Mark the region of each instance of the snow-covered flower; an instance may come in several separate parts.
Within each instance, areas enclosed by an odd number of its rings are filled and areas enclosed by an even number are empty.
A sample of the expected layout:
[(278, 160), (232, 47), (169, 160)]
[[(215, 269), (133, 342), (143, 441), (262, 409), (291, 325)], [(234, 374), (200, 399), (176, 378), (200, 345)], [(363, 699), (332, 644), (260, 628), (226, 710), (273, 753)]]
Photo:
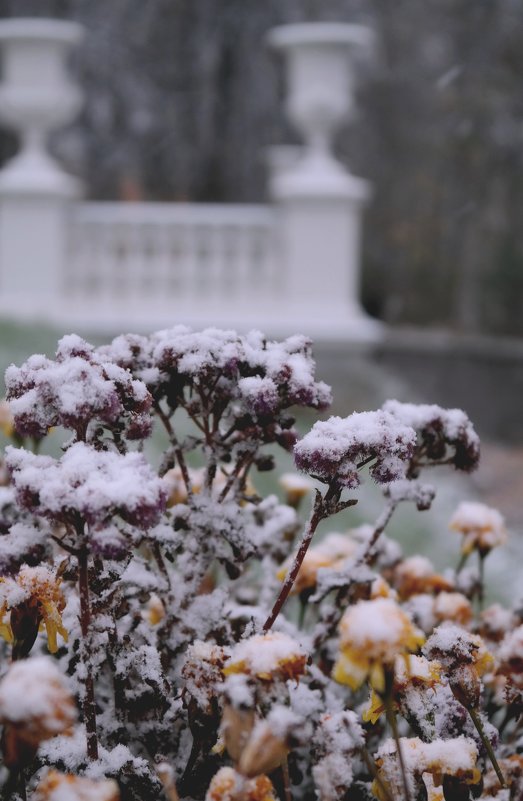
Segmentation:
[(38, 784), (32, 797), (33, 801), (119, 801), (120, 794), (117, 782), (111, 779), (92, 779), (64, 773), (51, 769), (45, 775)]
[(418, 438), (417, 455), (417, 469), (427, 463), (450, 462), (457, 469), (469, 472), (475, 469), (479, 463), (480, 449), (479, 438), (465, 412), (459, 409), (444, 409), (436, 405), (402, 403), (395, 400), (388, 400), (382, 408), (404, 424), (410, 426), (416, 430)]
[(425, 638), (421, 631), (415, 627), (407, 615), (394, 600), (386, 598), (379, 598), (374, 600), (360, 602), (346, 610), (339, 625), (340, 639), (339, 647), (340, 652), (332, 674), (335, 680), (356, 689), (368, 678), (371, 685), (379, 694), (385, 690), (385, 670), (392, 671), (397, 656), (415, 652), (423, 643)]
[(384, 484), (405, 477), (408, 461), (413, 452), (416, 441), (415, 431), (384, 411), (354, 413), (346, 418), (334, 417), (315, 423), (311, 430), (294, 447), (295, 462), (298, 469), (325, 483), (335, 482), (342, 487), (355, 488), (360, 484), (359, 471), (363, 464), (371, 463), (370, 473), (377, 482)]
[(450, 520), (450, 529), (463, 535), (463, 540), (461, 550), (464, 555), (476, 550), (483, 556), (489, 553), (492, 549), (505, 543), (507, 539), (507, 534), (503, 517), (498, 510), (478, 502), (461, 502)]
[(42, 355), (33, 355), (20, 367), (12, 365), (7, 369), (5, 378), (7, 394), (17, 433), (23, 436), (43, 437), (51, 427), (59, 425), (74, 430), (79, 438), (84, 439), (91, 421), (97, 421), (110, 427), (118, 422), (119, 429), (124, 430), (128, 439), (142, 439), (150, 434), (152, 426), (150, 411), (152, 399), (144, 383), (133, 378), (130, 372), (109, 361), (100, 358), (94, 347), (76, 335), (67, 335), (60, 340), (54, 361)]
[(407, 599), (416, 594), (439, 592), (443, 590), (449, 590), (453, 588), (451, 582), (443, 576), (437, 573), (429, 559), (423, 556), (417, 555), (406, 558), (397, 564), (394, 569), (394, 585), (402, 599)]
[[(346, 535), (331, 531), (317, 546), (309, 548), (303, 560), (297, 577), (293, 585), (292, 594), (298, 594), (305, 590), (311, 589), (316, 586), (318, 571), (322, 568), (340, 570), (348, 558), (354, 555), (358, 547), (358, 543)], [(283, 582), (292, 564), (293, 559), (288, 559), (277, 572), (277, 578)]]
[(57, 735), (68, 731), (76, 720), (76, 710), (73, 698), (62, 675), (53, 661), (47, 657), (36, 657), (12, 663), (0, 683), (0, 721), (4, 726), (4, 739), (3, 744), (5, 765), (16, 766), (21, 764), (35, 753), (40, 743)]
[[(476, 766), (478, 755), (477, 747), (473, 741), (465, 737), (461, 737), (444, 740), (440, 739), (427, 743), (416, 737), (412, 738), (400, 738), (400, 746), (404, 764), (406, 781), (413, 798), (418, 797), (424, 773), (430, 774), (436, 786), (440, 786), (446, 776), (454, 777), (465, 784), (476, 784), (481, 779), (481, 772)], [(389, 739), (378, 749), (376, 762), (380, 781), (374, 780), (372, 787), (373, 792), (380, 801), (403, 798), (403, 777), (394, 740)], [(384, 793), (384, 788), (388, 794)]]
[(309, 494), (313, 490), (314, 486), (313, 482), (306, 477), (295, 473), (287, 473), (282, 474), (279, 478), (279, 483), (285, 493), (285, 502), (294, 508), (298, 508), (301, 500)]
[(466, 596), (458, 592), (442, 592), (435, 596), (433, 610), (437, 625), (445, 621), (450, 621), (458, 624), (462, 626), (467, 626), (472, 619), (472, 608), (470, 602)]
[(478, 705), (480, 693), (480, 677), (492, 668), (494, 660), (479, 635), (470, 633), (462, 628), (447, 621), (435, 629), (427, 641), (423, 650), (425, 655), (430, 659), (434, 659), (440, 662), (449, 680), (449, 684), (454, 695), (461, 704), (469, 709), (475, 709)]
[(236, 801), (240, 798), (244, 801), (277, 801), (277, 797), (272, 783), (268, 777), (263, 774), (251, 779), (246, 778), (231, 767), (222, 767), (213, 777), (206, 794), (205, 801)]
[[(409, 688), (433, 689), (441, 680), (441, 664), (436, 661), (430, 661), (422, 656), (411, 654), (397, 657), (394, 664), (394, 671), (392, 689), (392, 702), (396, 708), (402, 697)], [(386, 711), (384, 699), (372, 689), (368, 705), (363, 712), (362, 719), (367, 722), (376, 723), (382, 713)]]
[(497, 672), (501, 675), (507, 676), (513, 686), (523, 692), (523, 625), (521, 625), (511, 632), (507, 634), (501, 643), (497, 654), (498, 660), (498, 665)]
[(217, 695), (219, 686), (223, 681), (224, 666), (229, 656), (229, 649), (219, 646), (214, 643), (197, 640), (187, 647), (181, 673), (185, 682), (184, 689), (184, 695), (190, 697), (197, 706), (206, 713), (210, 713), (212, 701)]
[(224, 674), (243, 673), (257, 678), (263, 681), (271, 681), (279, 679), (295, 679), (304, 674), (307, 660), (307, 655), (301, 645), (288, 635), (278, 632), (270, 632), (262, 635), (255, 635), (238, 643), (232, 650), (230, 657), (223, 670)]
[[(57, 637), (58, 633), (67, 643), (68, 635), (62, 621), (61, 614), (65, 606), (65, 599), (61, 586), (61, 581), (45, 564), (37, 567), (23, 566), (15, 578), (0, 578), (0, 635), (9, 642), (14, 644), (14, 650), (18, 657), (27, 655), (34, 642), (40, 626), (46, 627), (49, 652), (53, 653), (57, 651)], [(10, 615), (8, 622), (4, 619), (9, 611)]]
[(81, 441), (70, 447), (59, 460), (10, 446), (6, 450), (6, 462), (10, 471), (19, 503), (28, 510), (57, 522), (75, 524), (79, 519), (93, 525), (101, 524), (115, 515), (140, 528), (149, 528), (157, 523), (165, 507), (167, 493), (164, 482), (158, 478), (141, 453), (135, 452), (124, 454), (96, 450)]

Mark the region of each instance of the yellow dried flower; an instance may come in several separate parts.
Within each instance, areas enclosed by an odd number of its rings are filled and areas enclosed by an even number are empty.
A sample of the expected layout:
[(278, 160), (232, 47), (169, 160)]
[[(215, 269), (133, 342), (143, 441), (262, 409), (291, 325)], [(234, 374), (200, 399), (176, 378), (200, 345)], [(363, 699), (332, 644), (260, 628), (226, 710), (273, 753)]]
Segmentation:
[(255, 635), (241, 642), (235, 646), (222, 672), (226, 675), (241, 673), (255, 677), (264, 681), (271, 681), (277, 679), (296, 679), (304, 673), (307, 660), (307, 656), (300, 645), (288, 635), (278, 632), (271, 632), (261, 635)]
[(279, 479), (279, 483), (285, 493), (285, 499), (286, 503), (294, 508), (298, 508), (301, 500), (309, 494), (315, 486), (309, 478), (296, 473), (283, 473)]
[[(419, 789), (422, 783), (424, 774), (430, 774), (435, 788), (441, 784), (444, 776), (452, 776), (467, 784), (476, 784), (481, 778), (481, 772), (476, 766), (478, 754), (477, 747), (473, 741), (463, 736), (446, 740), (440, 739), (430, 743), (424, 743), (418, 738), (400, 738), (400, 745), (403, 758), (407, 783), (413, 792), (413, 797), (417, 797)], [(403, 798), (402, 773), (399, 769), (396, 742), (389, 740), (379, 749), (376, 762), (379, 780), (374, 780), (371, 790), (380, 801), (390, 801), (390, 798)]]
[(247, 779), (230, 767), (223, 767), (215, 774), (207, 791), (205, 801), (277, 801), (273, 785), (268, 777), (264, 775), (260, 775), (252, 779)]
[(420, 555), (416, 555), (405, 559), (396, 566), (394, 570), (394, 582), (401, 599), (405, 600), (414, 595), (425, 593), (430, 594), (444, 590), (449, 590), (453, 589), (452, 585), (446, 578), (435, 571), (429, 559)]
[[(290, 594), (296, 595), (305, 590), (312, 589), (316, 586), (318, 570), (322, 568), (328, 568), (339, 571), (343, 566), (347, 558), (354, 555), (358, 545), (356, 541), (345, 535), (335, 532), (331, 532), (318, 545), (309, 549), (304, 558)], [(277, 572), (277, 577), (280, 581), (284, 581), (292, 564), (293, 560), (289, 558)]]
[(32, 801), (61, 801), (66, 798), (70, 801), (119, 801), (120, 795), (117, 782), (111, 779), (94, 780), (69, 774), (64, 774), (54, 770), (49, 770), (37, 787)]
[[(433, 688), (441, 681), (441, 665), (436, 661), (430, 661), (422, 656), (410, 654), (395, 658), (392, 695), (393, 703), (397, 706), (397, 700), (409, 686), (418, 687)], [(384, 700), (372, 689), (369, 704), (362, 714), (363, 721), (375, 724), (386, 708)]]
[(461, 550), (464, 555), (470, 554), (474, 549), (484, 556), (492, 549), (507, 542), (507, 535), (503, 517), (498, 510), (478, 502), (462, 502), (453, 515), (449, 524), (451, 529), (460, 533), (464, 537)]
[(340, 623), (340, 654), (333, 670), (334, 679), (356, 690), (368, 678), (372, 688), (381, 694), (385, 689), (385, 670), (392, 670), (397, 656), (416, 651), (423, 643), (425, 638), (421, 631), (415, 627), (405, 612), (392, 599), (380, 598), (368, 601), (361, 601), (346, 611)]
[(68, 689), (64, 678), (53, 661), (47, 657), (37, 657), (12, 663), (0, 684), (0, 721), (4, 726), (3, 748), (5, 765), (13, 767), (22, 765), (33, 757), (40, 743), (59, 734), (68, 732), (76, 718), (76, 709), (73, 697)]
[[(39, 628), (44, 627), (47, 634), (49, 652), (54, 653), (58, 650), (57, 639), (59, 633), (66, 643), (68, 635), (61, 618), (61, 613), (65, 607), (65, 598), (60, 586), (61, 582), (50, 569), (44, 566), (32, 567), (24, 565), (15, 578), (0, 577), (0, 635), (21, 650), (19, 655), (25, 656), (31, 648)], [(4, 620), (9, 610), (10, 614), (9, 622)]]

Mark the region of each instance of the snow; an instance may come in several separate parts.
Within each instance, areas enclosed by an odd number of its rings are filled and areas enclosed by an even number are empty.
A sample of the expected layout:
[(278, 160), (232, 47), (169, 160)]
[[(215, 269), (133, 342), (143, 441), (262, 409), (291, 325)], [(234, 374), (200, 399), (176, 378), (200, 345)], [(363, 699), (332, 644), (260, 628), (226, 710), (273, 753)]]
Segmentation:
[(165, 504), (166, 492), (163, 481), (157, 477), (141, 453), (131, 452), (124, 455), (113, 452), (100, 452), (81, 442), (71, 446), (58, 461), (48, 456), (36, 455), (24, 449), (10, 446), (6, 449), (6, 463), (11, 473), (19, 502), (32, 510), (56, 520), (64, 520), (74, 510), (88, 523), (102, 522), (112, 514), (116, 514), (138, 526), (146, 528), (157, 522)]
[(359, 463), (371, 459), (376, 459), (376, 463), (371, 469), (371, 473), (375, 479), (381, 483), (387, 483), (404, 477), (408, 460), (412, 454), (416, 441), (415, 431), (409, 426), (404, 425), (385, 411), (355, 413), (345, 418), (334, 416), (325, 421), (316, 422), (310, 431), (294, 447), (296, 467), (325, 482), (336, 480), (342, 485), (352, 488), (356, 487), (360, 482), (358, 475)]
[[(466, 773), (474, 770), (478, 756), (478, 751), (474, 742), (463, 736), (446, 740), (438, 739), (429, 743), (424, 743), (418, 738), (400, 738), (400, 745), (407, 773), (420, 775), (426, 772), (438, 774), (456, 775), (462, 772)], [(393, 739), (389, 739), (379, 748), (376, 756), (379, 759), (396, 753), (396, 745)]]
[(12, 664), (0, 682), (0, 719), (4, 722), (20, 724), (37, 725), (44, 735), (41, 739), (53, 736), (69, 728), (75, 720), (75, 709), (65, 678), (51, 659), (46, 657), (32, 657)]
[(307, 656), (305, 651), (298, 642), (286, 634), (279, 632), (273, 632), (266, 634), (253, 636), (238, 643), (232, 650), (230, 658), (225, 668), (226, 672), (233, 672), (234, 667), (240, 672), (246, 672), (261, 677), (269, 677), (276, 674), (288, 664), (301, 665), (301, 673)]

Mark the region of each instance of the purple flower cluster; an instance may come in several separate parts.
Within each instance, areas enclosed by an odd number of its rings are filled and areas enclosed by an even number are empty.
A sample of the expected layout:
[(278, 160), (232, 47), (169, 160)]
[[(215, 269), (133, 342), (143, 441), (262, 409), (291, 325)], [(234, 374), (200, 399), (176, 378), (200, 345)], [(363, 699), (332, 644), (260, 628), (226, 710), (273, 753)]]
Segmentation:
[(124, 455), (113, 452), (100, 452), (83, 443), (76, 443), (67, 450), (60, 460), (47, 456), (37, 455), (23, 449), (8, 447), (6, 451), (6, 464), (11, 473), (18, 502), (27, 510), (56, 522), (75, 524), (79, 519), (93, 526), (100, 526), (115, 515), (139, 529), (147, 529), (156, 524), (165, 508), (167, 492), (163, 480), (158, 478), (141, 453), (133, 452)]
[(62, 338), (58, 344), (55, 361), (41, 355), (33, 355), (20, 368), (12, 365), (6, 371), (7, 398), (12, 412), (17, 433), (23, 436), (44, 437), (52, 426), (61, 426), (75, 431), (78, 439), (86, 440), (89, 424), (93, 421), (111, 428), (115, 427), (129, 439), (142, 439), (150, 434), (152, 424), (150, 413), (152, 399), (144, 383), (134, 378), (129, 371), (104, 358), (95, 348), (76, 335), (70, 335)]
[(395, 400), (388, 400), (382, 408), (402, 423), (415, 429), (418, 435), (417, 450), (420, 456), (430, 462), (443, 462), (453, 464), (456, 469), (470, 472), (477, 467), (480, 455), (480, 441), (467, 415), (461, 409), (444, 409), (436, 405), (402, 403)]
[(404, 478), (416, 443), (416, 433), (410, 426), (405, 425), (390, 414), (383, 411), (355, 413), (345, 418), (331, 417), (327, 421), (315, 423), (313, 427), (294, 448), (295, 463), (298, 468), (325, 483), (334, 483), (341, 487), (354, 488), (361, 484), (358, 472), (365, 463), (372, 463), (369, 472), (378, 483), (384, 484)]
[(294, 421), (286, 412), (292, 405), (324, 410), (331, 402), (331, 390), (325, 383), (315, 381), (310, 339), (300, 336), (291, 337), (281, 342), (268, 341), (259, 331), (242, 336), (233, 331), (210, 329), (195, 333), (181, 325), (171, 329), (158, 332), (147, 338), (134, 335), (121, 336), (97, 353), (124, 368), (130, 369), (134, 376), (144, 381), (157, 403), (165, 401), (171, 411), (183, 406), (193, 419), (210, 418), (220, 422), (213, 435), (216, 442), (227, 431), (229, 444), (247, 440), (260, 443), (277, 442), (289, 450), (297, 439), (292, 428)]

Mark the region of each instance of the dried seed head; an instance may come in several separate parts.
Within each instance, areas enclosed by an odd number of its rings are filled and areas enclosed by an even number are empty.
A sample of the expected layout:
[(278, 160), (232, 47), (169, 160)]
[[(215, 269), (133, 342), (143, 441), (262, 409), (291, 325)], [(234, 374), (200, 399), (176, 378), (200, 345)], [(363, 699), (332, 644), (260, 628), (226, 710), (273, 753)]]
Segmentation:
[(94, 780), (67, 774), (60, 773), (55, 770), (49, 770), (45, 776), (38, 785), (33, 796), (33, 801), (78, 801), (119, 801), (120, 797), (119, 789), (116, 781), (110, 779)]
[(205, 797), (205, 801), (276, 801), (276, 796), (273, 785), (268, 777), (264, 775), (260, 775), (253, 779), (247, 779), (230, 767), (223, 767), (214, 775)]
[(11, 767), (22, 765), (30, 752), (34, 755), (40, 743), (57, 735), (68, 731), (76, 720), (76, 710), (73, 698), (66, 685), (64, 678), (52, 660), (45, 657), (37, 657), (12, 664), (0, 683), (0, 722), (4, 724), (4, 762)]

